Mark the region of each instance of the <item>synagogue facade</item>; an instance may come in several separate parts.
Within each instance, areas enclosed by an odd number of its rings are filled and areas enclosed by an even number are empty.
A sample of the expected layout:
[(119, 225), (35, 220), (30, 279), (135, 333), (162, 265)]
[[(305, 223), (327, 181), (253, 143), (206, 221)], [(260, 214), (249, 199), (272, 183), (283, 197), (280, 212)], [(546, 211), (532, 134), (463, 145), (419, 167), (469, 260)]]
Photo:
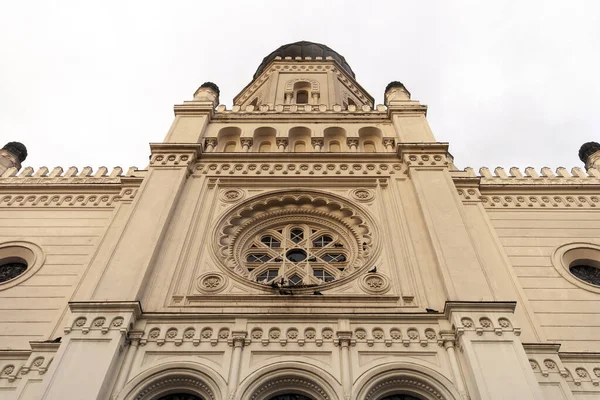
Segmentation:
[(402, 82), (392, 82), (385, 89), (385, 105), (376, 105), (344, 57), (325, 45), (301, 41), (282, 46), (265, 57), (248, 85), (234, 98), (231, 109), (219, 104), (219, 87), (205, 82), (189, 100), (175, 106), (173, 123), (162, 143), (151, 143), (147, 169), (33, 168), (21, 166), (28, 154), (24, 145), (10, 141), (0, 153), (0, 399), (39, 400), (339, 400), (600, 399), (600, 144), (584, 143), (579, 155), (585, 166), (568, 169), (457, 169), (447, 143), (436, 141), (426, 119), (427, 107), (414, 99)]

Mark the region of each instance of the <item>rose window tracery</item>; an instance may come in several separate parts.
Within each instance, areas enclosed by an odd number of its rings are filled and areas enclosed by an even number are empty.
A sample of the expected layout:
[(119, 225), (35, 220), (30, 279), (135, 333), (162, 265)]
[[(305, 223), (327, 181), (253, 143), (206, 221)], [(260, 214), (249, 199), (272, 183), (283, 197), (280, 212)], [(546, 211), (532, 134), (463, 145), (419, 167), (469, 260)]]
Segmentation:
[(279, 284), (289, 286), (316, 285), (332, 281), (343, 274), (348, 265), (349, 256), (347, 250), (350, 246), (342, 236), (315, 224), (287, 224), (270, 227), (259, 233), (246, 244), (244, 266), (248, 273), (248, 278), (267, 285), (277, 279)]
[(368, 214), (358, 206), (345, 199), (328, 193), (306, 190), (301, 190), (294, 193), (287, 191), (272, 192), (249, 199), (228, 212), (215, 225), (216, 242), (213, 247), (216, 263), (235, 278), (267, 289), (284, 287), (300, 291), (304, 289), (310, 294), (311, 287), (332, 284), (343, 281), (372, 266), (380, 244), (375, 240), (377, 226)]

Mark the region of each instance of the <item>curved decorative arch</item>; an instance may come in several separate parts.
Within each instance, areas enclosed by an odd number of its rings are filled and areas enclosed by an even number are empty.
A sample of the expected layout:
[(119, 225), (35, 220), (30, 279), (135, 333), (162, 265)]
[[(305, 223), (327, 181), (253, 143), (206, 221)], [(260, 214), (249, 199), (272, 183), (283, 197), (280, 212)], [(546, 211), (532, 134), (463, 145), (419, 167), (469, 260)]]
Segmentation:
[(172, 393), (182, 392), (200, 396), (206, 400), (224, 400), (220, 389), (228, 386), (220, 375), (211, 369), (201, 364), (192, 362), (166, 362), (146, 370), (135, 377), (125, 385), (116, 398), (118, 400), (155, 400)]
[(393, 362), (380, 365), (374, 368), (371, 368), (355, 381), (356, 395), (356, 399), (371, 400), (380, 400), (388, 396), (399, 393), (413, 395), (430, 399), (443, 400), (458, 400), (462, 397), (455, 388), (451, 381), (439, 372), (424, 365), (416, 363), (403, 363)]
[(294, 87), (294, 84), (300, 82), (306, 82), (310, 84), (311, 88), (311, 92), (316, 93), (320, 92), (320, 86), (318, 81), (314, 79), (304, 78), (296, 78), (298, 79), (293, 79), (286, 82), (285, 87), (285, 91), (288, 92), (292, 92)]
[[(242, 256), (242, 244), (257, 231), (274, 223), (292, 222), (298, 220), (321, 224), (325, 221), (339, 227), (340, 232), (346, 232), (345, 241), (349, 246), (349, 263), (342, 276), (335, 280), (322, 284), (328, 287), (339, 284), (353, 278), (361, 271), (369, 268), (375, 261), (380, 249), (378, 224), (362, 207), (334, 194), (320, 191), (303, 189), (291, 193), (287, 190), (278, 190), (262, 194), (249, 199), (230, 210), (217, 221), (214, 227), (214, 235), (216, 239), (211, 248), (219, 266), (234, 279), (259, 289), (265, 289), (264, 285), (248, 279), (248, 271), (243, 267)], [(298, 290), (311, 291), (310, 287)]]
[(338, 400), (342, 398), (340, 383), (326, 371), (320, 368), (307, 364), (295, 362), (280, 362), (278, 363), (273, 363), (258, 370), (246, 377), (241, 383), (239, 387), (240, 399), (245, 400), (258, 400), (269, 399), (277, 395), (293, 393), (307, 396), (316, 400)]

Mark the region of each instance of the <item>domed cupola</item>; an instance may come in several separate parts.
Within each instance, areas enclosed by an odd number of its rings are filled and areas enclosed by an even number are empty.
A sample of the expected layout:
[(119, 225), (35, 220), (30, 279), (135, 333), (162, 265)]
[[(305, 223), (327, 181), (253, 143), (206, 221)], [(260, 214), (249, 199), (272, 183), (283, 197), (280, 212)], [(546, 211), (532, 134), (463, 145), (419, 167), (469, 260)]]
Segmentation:
[(373, 108), (374, 100), (355, 80), (355, 74), (344, 57), (326, 45), (305, 41), (300, 41), (281, 46), (266, 56), (257, 69), (251, 82), (234, 99), (234, 105), (244, 109), (248, 108), (256, 110), (308, 111), (345, 110), (349, 107), (359, 109), (364, 107)]
[(298, 42), (287, 44), (280, 47), (265, 57), (252, 78), (256, 79), (270, 63), (278, 57), (282, 59), (289, 57), (294, 60), (298, 57), (304, 59), (308, 58), (315, 59), (318, 57), (325, 59), (329, 57), (336, 61), (344, 70), (354, 78), (356, 77), (350, 66), (346, 61), (344, 57), (326, 45), (307, 41), (298, 41)]

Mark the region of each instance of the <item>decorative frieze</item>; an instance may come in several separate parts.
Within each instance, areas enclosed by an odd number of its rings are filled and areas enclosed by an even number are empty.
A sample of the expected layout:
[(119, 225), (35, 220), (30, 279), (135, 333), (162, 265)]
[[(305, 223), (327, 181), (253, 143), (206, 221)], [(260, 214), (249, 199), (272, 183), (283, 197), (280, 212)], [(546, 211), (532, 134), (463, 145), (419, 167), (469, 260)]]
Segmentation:
[(512, 195), (482, 195), (479, 198), (485, 208), (494, 208), (498, 209), (505, 208), (595, 208), (600, 206), (600, 196), (586, 195), (521, 195), (516, 194)]
[(123, 190), (118, 194), (108, 194), (104, 193), (90, 194), (52, 194), (8, 195), (0, 196), (0, 207), (83, 207), (91, 208), (96, 207), (114, 207), (115, 203), (126, 200), (132, 200), (137, 193), (137, 189), (129, 188)]
[(301, 163), (254, 163), (248, 162), (240, 163), (217, 162), (213, 163), (196, 163), (194, 170), (194, 174), (213, 175), (298, 175), (303, 176), (322, 175), (347, 176), (366, 175), (371, 176), (386, 175), (390, 175), (402, 173), (405, 166), (399, 163), (318, 163), (311, 162)]

